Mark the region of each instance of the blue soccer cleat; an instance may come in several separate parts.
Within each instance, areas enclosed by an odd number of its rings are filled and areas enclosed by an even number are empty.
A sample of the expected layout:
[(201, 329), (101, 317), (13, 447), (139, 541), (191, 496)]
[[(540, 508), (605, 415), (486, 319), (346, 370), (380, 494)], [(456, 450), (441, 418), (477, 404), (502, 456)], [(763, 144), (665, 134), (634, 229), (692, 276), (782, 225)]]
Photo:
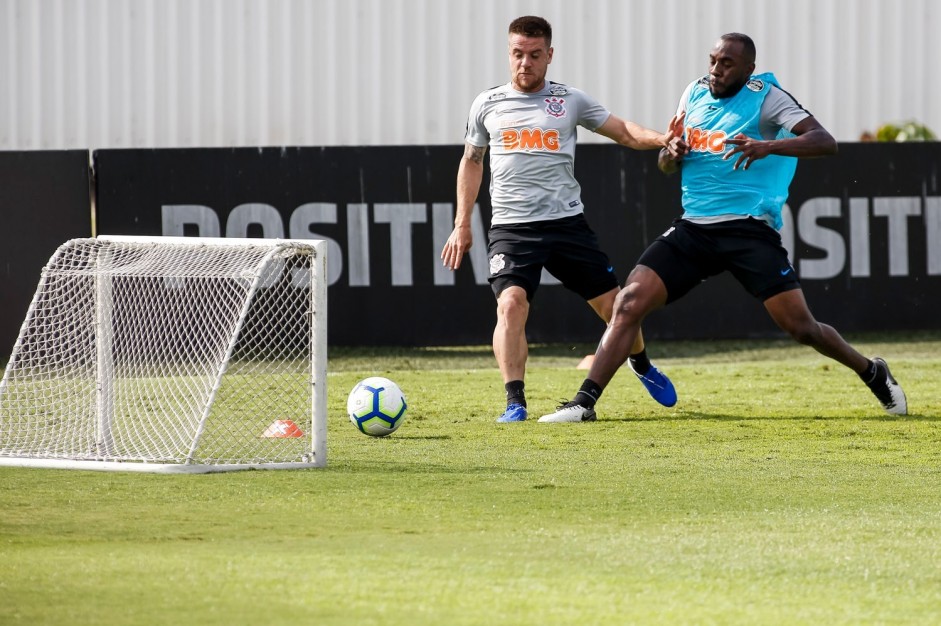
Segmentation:
[(628, 360), (628, 365), (642, 383), (652, 398), (665, 407), (671, 407), (675, 405), (677, 401), (677, 393), (672, 383), (667, 376), (662, 373), (657, 367), (651, 364), (650, 369), (643, 375), (638, 373), (633, 369), (633, 365)]
[(518, 403), (515, 403), (508, 406), (503, 414), (496, 421), (499, 423), (520, 422), (527, 420), (527, 409)]

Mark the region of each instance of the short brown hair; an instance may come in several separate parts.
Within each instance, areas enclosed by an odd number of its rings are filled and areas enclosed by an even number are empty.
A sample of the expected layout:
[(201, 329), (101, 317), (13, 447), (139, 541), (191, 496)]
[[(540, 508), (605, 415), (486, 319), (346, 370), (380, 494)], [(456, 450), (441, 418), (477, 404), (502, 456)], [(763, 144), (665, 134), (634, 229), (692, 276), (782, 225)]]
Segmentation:
[(551, 47), (552, 33), (552, 28), (549, 22), (542, 17), (534, 16), (524, 16), (514, 19), (510, 24), (508, 34), (517, 34), (529, 37), (541, 37), (545, 39), (547, 47)]

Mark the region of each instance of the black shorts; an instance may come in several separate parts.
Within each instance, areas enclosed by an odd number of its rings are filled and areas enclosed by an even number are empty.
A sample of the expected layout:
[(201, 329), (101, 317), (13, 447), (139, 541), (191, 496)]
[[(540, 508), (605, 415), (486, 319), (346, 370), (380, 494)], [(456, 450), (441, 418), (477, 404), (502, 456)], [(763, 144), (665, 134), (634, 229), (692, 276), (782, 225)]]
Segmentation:
[(667, 303), (675, 301), (709, 277), (728, 271), (754, 296), (763, 301), (773, 296), (800, 286), (778, 232), (764, 222), (753, 218), (747, 218), (712, 224), (697, 224), (681, 219), (674, 220), (672, 227), (654, 241), (641, 256), (638, 263), (654, 270), (667, 287)]
[(575, 216), (560, 219), (518, 224), (492, 226), (489, 232), (490, 283), (496, 297), (509, 286), (519, 286), (526, 290), (527, 299), (531, 301), (540, 283), (541, 272), (544, 267), (565, 286), (588, 301), (620, 286), (606, 253), (601, 252), (596, 236), (582, 213)]

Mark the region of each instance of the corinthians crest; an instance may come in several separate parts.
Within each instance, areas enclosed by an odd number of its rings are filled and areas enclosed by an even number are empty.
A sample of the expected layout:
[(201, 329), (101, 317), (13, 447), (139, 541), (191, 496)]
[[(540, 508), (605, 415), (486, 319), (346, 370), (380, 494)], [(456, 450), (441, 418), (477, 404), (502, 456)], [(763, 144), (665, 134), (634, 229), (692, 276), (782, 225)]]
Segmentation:
[(544, 100), (547, 104), (546, 109), (546, 113), (557, 118), (561, 118), (566, 115), (566, 111), (564, 107), (564, 99), (553, 97), (547, 98)]
[(491, 274), (495, 274), (502, 270), (506, 265), (503, 254), (497, 254), (490, 258), (489, 265)]

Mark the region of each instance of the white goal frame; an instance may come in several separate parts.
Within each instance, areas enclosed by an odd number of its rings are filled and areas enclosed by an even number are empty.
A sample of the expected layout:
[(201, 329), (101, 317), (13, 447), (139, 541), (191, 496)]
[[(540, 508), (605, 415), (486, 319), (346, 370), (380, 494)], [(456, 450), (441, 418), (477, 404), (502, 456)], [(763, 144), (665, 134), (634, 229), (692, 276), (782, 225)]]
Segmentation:
[[(258, 469), (293, 469), (325, 467), (327, 456), (327, 244), (324, 240), (122, 236), (102, 236), (92, 239), (74, 239), (61, 245), (45, 267), (0, 382), (0, 466), (163, 473), (203, 473)], [(127, 453), (115, 455), (114, 431), (116, 382), (114, 355), (112, 276), (106, 271), (86, 271), (82, 280), (94, 280), (93, 293), (95, 327), (87, 332), (94, 337), (94, 367), (88, 366), (80, 374), (94, 375), (94, 425), (83, 415), (85, 431), (94, 428), (94, 451), (88, 445), (77, 453), (64, 450), (38, 451), (15, 429), (35, 418), (19, 414), (38, 412), (47, 423), (71, 419), (68, 415), (49, 417), (49, 409), (35, 410), (31, 403), (32, 386), (55, 385), (56, 364), (42, 366), (42, 380), (35, 383), (36, 360), (54, 358), (31, 355), (26, 347), (30, 333), (37, 334), (36, 325), (43, 325), (41, 309), (53, 297), (43, 292), (50, 278), (46, 273), (69, 246), (88, 244), (98, 251), (96, 265), (107, 268), (112, 247), (130, 245), (210, 249), (251, 248), (261, 261), (255, 266), (229, 278), (246, 287), (234, 331), (226, 339), (222, 361), (211, 360), (211, 388), (198, 416), (188, 415), (189, 424), (198, 422), (190, 444), (188, 453), (167, 463), (166, 459), (130, 458)], [(301, 337), (309, 336), (309, 346), (292, 346), (302, 357), (293, 361), (309, 373), (306, 383), (310, 388), (299, 391), (298, 397), (310, 397), (309, 422), (304, 417), (305, 431), (295, 435), (297, 441), (271, 441), (281, 447), (270, 456), (232, 462), (199, 459), (195, 456), (216, 398), (231, 363), (250, 306), (272, 278), (284, 281), (293, 298), (295, 285), (305, 318), (298, 323)], [(305, 257), (304, 266), (287, 280), (276, 276), (279, 261)], [(259, 415), (257, 426), (278, 422), (284, 414)], [(91, 398), (76, 398), (75, 403), (91, 405)], [(164, 282), (176, 280), (171, 274), (162, 278)], [(159, 335), (163, 329), (153, 327), (153, 334)], [(162, 277), (147, 276), (152, 283)], [(266, 313), (274, 317), (282, 312)], [(15, 390), (27, 389), (16, 395)]]

